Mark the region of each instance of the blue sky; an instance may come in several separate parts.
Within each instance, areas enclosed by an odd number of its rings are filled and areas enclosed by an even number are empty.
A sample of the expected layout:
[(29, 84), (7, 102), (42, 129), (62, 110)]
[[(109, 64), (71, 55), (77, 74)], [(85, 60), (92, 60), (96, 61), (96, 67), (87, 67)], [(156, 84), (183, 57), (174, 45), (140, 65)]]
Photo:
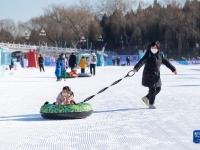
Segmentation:
[(73, 5), (79, 2), (77, 1), (79, 0), (0, 0), (0, 20), (3, 19), (7, 18), (12, 19), (16, 22), (21, 21), (27, 21), (33, 17), (40, 16), (42, 13), (43, 15), (43, 9), (48, 7), (48, 5), (55, 4), (63, 4), (67, 6)]
[[(40, 16), (42, 13), (43, 15), (43, 9), (48, 7), (49, 5), (56, 4), (62, 4), (68, 6), (70, 6), (78, 3), (79, 0), (0, 0), (0, 20), (3, 19), (12, 19), (16, 22), (21, 21), (27, 21), (33, 17)], [(151, 2), (154, 0), (147, 0), (145, 1)]]

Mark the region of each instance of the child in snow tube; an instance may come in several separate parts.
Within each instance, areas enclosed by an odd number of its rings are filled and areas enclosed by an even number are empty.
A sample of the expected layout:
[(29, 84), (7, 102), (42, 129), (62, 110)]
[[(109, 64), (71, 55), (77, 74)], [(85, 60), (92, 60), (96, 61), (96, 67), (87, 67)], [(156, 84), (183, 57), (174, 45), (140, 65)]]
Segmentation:
[(65, 86), (59, 94), (56, 100), (57, 101), (52, 104), (48, 103), (50, 102), (45, 102), (45, 103), (40, 109), (41, 116), (46, 119), (80, 119), (85, 118), (93, 113), (93, 111), (91, 105), (86, 103), (82, 103), (76, 104), (74, 100), (74, 95), (70, 88), (67, 86)]
[(76, 104), (74, 100), (74, 95), (70, 88), (67, 86), (65, 86), (59, 94), (57, 98), (55, 103), (51, 104), (49, 102), (45, 102), (43, 106), (40, 109), (41, 116), (46, 119), (80, 119), (85, 118), (92, 114), (93, 112), (92, 107), (90, 104), (86, 103), (80, 103)]
[(74, 98), (74, 94), (68, 86), (64, 86), (66, 87), (63, 87), (62, 91), (60, 92), (56, 99), (56, 104), (61, 105), (62, 104), (67, 105), (71, 104), (75, 104)]
[(49, 102), (45, 102), (45, 103), (40, 109), (41, 116), (46, 119), (81, 119), (85, 118), (89, 116), (93, 113), (93, 110), (91, 105), (87, 103), (83, 103), (68, 105), (60, 105), (50, 104)]

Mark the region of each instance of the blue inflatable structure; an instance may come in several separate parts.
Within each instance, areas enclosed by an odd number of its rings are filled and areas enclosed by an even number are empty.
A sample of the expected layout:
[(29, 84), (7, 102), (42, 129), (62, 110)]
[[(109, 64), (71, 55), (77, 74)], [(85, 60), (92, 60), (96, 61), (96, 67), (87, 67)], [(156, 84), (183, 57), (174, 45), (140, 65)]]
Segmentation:
[(9, 50), (5, 48), (0, 48), (0, 65), (10, 65), (11, 63), (11, 53), (7, 51)]

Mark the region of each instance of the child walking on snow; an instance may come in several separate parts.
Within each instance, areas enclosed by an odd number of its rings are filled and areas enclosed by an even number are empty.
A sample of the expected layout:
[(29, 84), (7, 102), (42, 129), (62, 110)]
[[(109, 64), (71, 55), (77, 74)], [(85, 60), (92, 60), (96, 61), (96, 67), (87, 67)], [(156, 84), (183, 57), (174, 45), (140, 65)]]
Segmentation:
[(85, 72), (85, 70), (88, 65), (86, 58), (83, 56), (82, 55), (79, 65), (81, 69), (81, 73), (84, 74)]

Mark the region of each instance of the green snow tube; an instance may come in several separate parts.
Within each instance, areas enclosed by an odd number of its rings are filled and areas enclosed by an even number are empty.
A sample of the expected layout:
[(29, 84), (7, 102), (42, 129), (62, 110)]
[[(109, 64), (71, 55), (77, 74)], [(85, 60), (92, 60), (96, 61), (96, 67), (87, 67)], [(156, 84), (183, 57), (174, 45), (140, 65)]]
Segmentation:
[(75, 78), (79, 76), (75, 74), (71, 75), (67, 72), (66, 71), (62, 71), (61, 76), (62, 79), (73, 78)]
[(92, 114), (93, 112), (91, 105), (87, 103), (83, 103), (67, 105), (60, 105), (50, 104), (47, 102), (41, 107), (40, 112), (42, 117), (46, 119), (80, 119), (85, 118)]

